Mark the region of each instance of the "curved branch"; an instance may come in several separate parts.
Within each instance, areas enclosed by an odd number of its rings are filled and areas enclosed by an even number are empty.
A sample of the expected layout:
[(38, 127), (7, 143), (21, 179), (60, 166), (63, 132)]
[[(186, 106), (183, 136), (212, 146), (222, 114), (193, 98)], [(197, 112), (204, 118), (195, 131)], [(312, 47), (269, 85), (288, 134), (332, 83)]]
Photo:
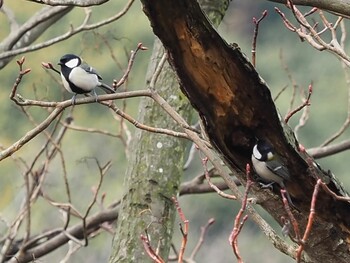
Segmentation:
[[(350, 0), (293, 0), (293, 4), (298, 5), (308, 6), (312, 7), (316, 7), (337, 15), (343, 16), (347, 18), (350, 18), (350, 7), (349, 9), (350, 4)], [(288, 0), (267, 0), (269, 1), (278, 3), (287, 4)]]
[[(88, 234), (99, 230), (103, 224), (115, 221), (118, 217), (119, 207), (116, 201), (116, 205), (112, 205), (109, 209), (99, 212), (91, 216), (86, 219), (86, 227), (84, 231), (84, 224), (79, 223), (67, 229), (65, 232), (61, 229), (55, 229), (49, 230), (41, 234), (34, 236), (25, 243), (21, 249), (18, 244), (22, 244), (22, 240), (16, 240), (13, 245), (11, 251), (8, 251), (7, 256), (12, 258), (8, 261), (11, 263), (15, 263), (22, 262), (20, 263), (31, 262), (35, 258), (41, 257), (64, 245), (73, 237), (77, 239), (82, 239), (85, 230)], [(186, 183), (182, 183), (180, 187), (180, 195), (197, 194), (215, 192), (209, 185), (200, 183), (204, 178), (204, 174), (196, 177), (197, 179)], [(228, 188), (226, 184), (218, 181), (217, 186), (223, 190)], [(20, 249), (21, 253), (17, 253)], [(13, 254), (20, 254), (16, 255)]]
[[(113, 16), (109, 18), (99, 22), (92, 24), (87, 24), (87, 19), (85, 19), (83, 23), (78, 27), (74, 29), (74, 28), (70, 30), (64, 34), (51, 39), (41, 43), (30, 46), (23, 47), (3, 52), (0, 55), (0, 69), (6, 65), (3, 61), (8, 58), (17, 55), (38, 50), (65, 40), (81, 32), (90, 30), (98, 28), (111, 23), (117, 20), (127, 13), (130, 8), (135, 0), (129, 0), (121, 11)], [(71, 9), (73, 7), (48, 7), (51, 8), (63, 8), (67, 9), (67, 8)], [(0, 45), (0, 52), (2, 50)]]
[[(39, 134), (51, 124), (62, 111), (66, 108), (71, 106), (71, 100), (67, 100), (62, 102), (48, 102), (40, 101), (24, 100), (20, 105), (47, 107), (55, 107), (55, 108), (46, 119), (33, 129), (26, 133), (23, 137), (13, 144), (6, 149), (0, 152), (0, 161), (10, 156)], [(103, 95), (100, 95), (97, 97), (98, 101), (103, 101), (116, 99), (136, 97), (145, 96), (151, 97), (152, 92), (145, 90), (135, 91), (119, 93)], [(96, 101), (96, 98), (91, 96), (86, 98), (77, 99), (75, 105), (93, 103)]]
[(74, 7), (45, 7), (39, 11), (34, 15), (25, 23), (16, 30), (12, 30), (9, 36), (5, 39), (4, 39), (0, 45), (0, 52), (2, 53), (0, 56), (0, 69), (7, 65), (7, 63), (11, 60), (10, 57), (21, 53), (15, 53), (11, 54), (11, 52), (16, 51), (31, 44), (47, 30), (51, 26), (68, 13)]
[(42, 4), (44, 4), (52, 6), (73, 6), (86, 7), (100, 5), (105, 3), (109, 1), (110, 0), (28, 0), (28, 1), (37, 3)]
[[(83, 239), (85, 230), (83, 223), (80, 223), (69, 228), (65, 231), (62, 231), (58, 234), (45, 242), (40, 243), (39, 245), (34, 248), (23, 251), (20, 250), (18, 253), (9, 260), (9, 263), (15, 263), (22, 262), (20, 263), (30, 262), (34, 259), (41, 257), (47, 254), (61, 246), (65, 244), (70, 240), (69, 235), (79, 239)], [(119, 207), (115, 207), (98, 213), (86, 219), (86, 227), (90, 233), (98, 229), (102, 223), (112, 221), (117, 219)], [(41, 240), (37, 240), (38, 243)]]
[(321, 147), (317, 147), (309, 149), (307, 151), (313, 158), (317, 159), (325, 157), (339, 153), (350, 149), (350, 140), (346, 140), (341, 142), (340, 143), (328, 146)]
[(55, 108), (53, 111), (46, 119), (33, 129), (25, 134), (23, 137), (6, 149), (0, 152), (0, 161), (10, 156), (15, 152), (19, 150), (22, 147), (29, 141), (31, 140), (39, 134), (50, 125), (63, 110), (71, 104), (69, 101), (64, 102), (64, 106)]

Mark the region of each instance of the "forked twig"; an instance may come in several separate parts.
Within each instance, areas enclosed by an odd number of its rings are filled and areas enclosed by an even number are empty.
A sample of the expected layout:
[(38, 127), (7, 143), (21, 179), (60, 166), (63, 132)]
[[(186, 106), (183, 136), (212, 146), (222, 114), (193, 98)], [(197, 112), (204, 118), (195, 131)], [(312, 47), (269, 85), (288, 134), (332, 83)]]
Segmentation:
[(246, 166), (246, 173), (247, 179), (246, 186), (242, 203), (240, 210), (237, 215), (234, 222), (234, 226), (229, 238), (229, 241), (231, 245), (238, 262), (241, 263), (243, 262), (242, 258), (239, 251), (238, 244), (238, 237), (244, 225), (248, 218), (248, 215), (243, 216), (247, 206), (248, 194), (253, 182), (250, 175), (250, 166), (248, 163)]

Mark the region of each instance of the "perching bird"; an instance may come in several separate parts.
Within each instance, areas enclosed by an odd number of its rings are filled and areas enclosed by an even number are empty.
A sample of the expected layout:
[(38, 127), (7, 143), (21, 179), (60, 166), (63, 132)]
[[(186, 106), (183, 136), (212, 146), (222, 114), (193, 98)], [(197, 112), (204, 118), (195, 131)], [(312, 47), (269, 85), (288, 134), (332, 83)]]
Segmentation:
[(269, 143), (264, 140), (258, 140), (256, 144), (253, 149), (252, 158), (251, 156), (253, 167), (256, 172), (263, 181), (267, 183), (271, 183), (275, 182), (279, 184), (284, 189), (284, 181), (290, 179), (290, 175), (288, 170), (279, 157), (275, 152), (273, 147)]
[(97, 96), (95, 90), (96, 87), (100, 87), (107, 93), (115, 93), (115, 90), (100, 81), (102, 79), (95, 69), (90, 66), (84, 62), (80, 57), (73, 54), (67, 54), (60, 58), (58, 65), (62, 66), (61, 67), (61, 75), (62, 81), (64, 86), (67, 91), (74, 94), (72, 98), (72, 104), (75, 104), (75, 99), (77, 94), (84, 94), (88, 93), (93, 92), (95, 96), (97, 102)]
[[(267, 186), (271, 185), (276, 182), (282, 189), (286, 190), (284, 182), (290, 180), (290, 174), (287, 168), (280, 158), (276, 152), (275, 154), (274, 148), (269, 143), (264, 140), (258, 140), (256, 144), (253, 149), (252, 157), (251, 158), (254, 170), (258, 175), (264, 182), (269, 183)], [(286, 193), (286, 197), (290, 205), (296, 209), (287, 190)]]

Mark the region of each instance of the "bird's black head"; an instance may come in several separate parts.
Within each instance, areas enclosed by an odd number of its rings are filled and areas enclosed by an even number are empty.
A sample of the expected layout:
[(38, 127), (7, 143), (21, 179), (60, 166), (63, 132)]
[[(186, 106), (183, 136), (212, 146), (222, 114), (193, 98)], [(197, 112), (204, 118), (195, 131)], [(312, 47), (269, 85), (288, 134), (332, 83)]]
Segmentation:
[(274, 149), (271, 144), (270, 145), (267, 141), (260, 139), (259, 139), (253, 149), (253, 154), (255, 158), (261, 161), (266, 161), (272, 159), (274, 155), (275, 154)]
[(80, 57), (73, 54), (67, 54), (63, 56), (62, 56), (58, 64), (59, 65), (62, 67), (74, 68), (80, 65), (81, 63), (82, 62)]

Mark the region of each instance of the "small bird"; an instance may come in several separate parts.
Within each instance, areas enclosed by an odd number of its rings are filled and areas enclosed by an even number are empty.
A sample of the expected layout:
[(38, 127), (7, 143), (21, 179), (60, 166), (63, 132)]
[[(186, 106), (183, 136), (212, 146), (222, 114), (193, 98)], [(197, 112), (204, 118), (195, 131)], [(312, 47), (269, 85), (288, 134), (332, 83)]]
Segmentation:
[(84, 94), (88, 93), (93, 92), (97, 102), (97, 95), (95, 89), (96, 87), (100, 87), (107, 93), (115, 93), (115, 90), (100, 81), (102, 79), (96, 70), (83, 61), (80, 57), (73, 54), (67, 54), (62, 56), (58, 64), (61, 66), (61, 75), (62, 81), (64, 86), (67, 91), (74, 94), (72, 98), (72, 104), (75, 105), (75, 99), (77, 94)]
[(272, 145), (270, 145), (267, 141), (259, 139), (253, 149), (252, 156), (251, 158), (254, 170), (258, 175), (264, 182), (269, 183), (264, 187), (270, 187), (273, 183), (277, 183), (282, 189), (286, 190), (286, 197), (290, 205), (294, 208), (298, 210), (292, 201), (290, 195), (286, 189), (284, 182), (290, 180), (290, 174), (287, 168), (278, 155), (275, 151)]
[(282, 162), (279, 157), (275, 152), (273, 147), (269, 143), (264, 140), (258, 140), (256, 144), (253, 149), (252, 158), (251, 156), (253, 167), (256, 172), (263, 181), (267, 183), (277, 183), (283, 188), (285, 188), (284, 181), (290, 179), (290, 175), (288, 170), (286, 166)]

